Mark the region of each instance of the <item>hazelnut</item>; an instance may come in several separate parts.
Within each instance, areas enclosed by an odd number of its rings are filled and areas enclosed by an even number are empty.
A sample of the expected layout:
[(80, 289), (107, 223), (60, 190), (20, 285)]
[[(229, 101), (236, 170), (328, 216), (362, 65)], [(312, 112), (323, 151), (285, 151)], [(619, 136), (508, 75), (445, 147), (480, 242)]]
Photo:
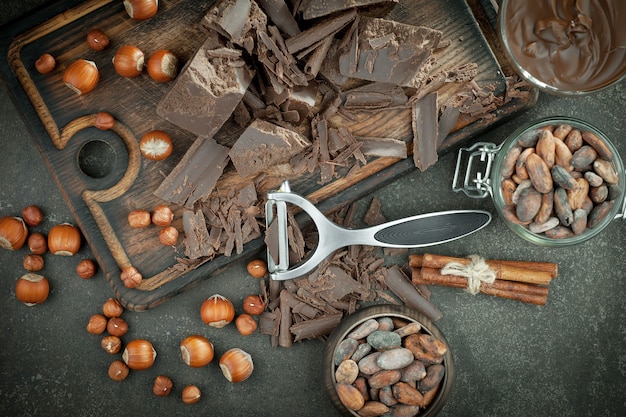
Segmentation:
[(106, 328), (108, 333), (111, 335), (120, 337), (126, 334), (128, 330), (128, 325), (126, 321), (120, 317), (113, 317), (108, 320)]
[(114, 125), (115, 121), (114, 117), (110, 114), (106, 112), (101, 112), (97, 113), (96, 118), (94, 125), (97, 128), (101, 130), (107, 130), (111, 129)]
[(117, 381), (122, 381), (128, 376), (129, 372), (129, 368), (123, 361), (119, 360), (115, 360), (110, 364), (108, 371), (108, 375), (112, 380)]
[(188, 385), (183, 389), (182, 394), (182, 399), (183, 403), (188, 404), (193, 404), (199, 401), (201, 397), (201, 391), (197, 386), (193, 385)]
[(152, 216), (152, 221), (155, 225), (160, 226), (167, 226), (173, 221), (174, 215), (172, 211), (168, 206), (164, 205), (157, 205), (154, 209)]
[(35, 63), (35, 67), (38, 72), (42, 74), (48, 74), (53, 71), (56, 65), (56, 61), (54, 57), (47, 53), (45, 53), (37, 59)]
[(130, 266), (123, 269), (120, 277), (124, 284), (128, 288), (134, 288), (138, 286), (141, 282), (143, 278), (140, 272), (133, 266)]
[(48, 248), (48, 244), (47, 239), (43, 234), (36, 232), (29, 235), (27, 240), (27, 244), (29, 249), (33, 254), (42, 255), (46, 253)]
[(22, 211), (21, 216), (27, 226), (34, 227), (39, 225), (43, 220), (43, 214), (40, 208), (34, 205), (26, 206)]
[(237, 328), (240, 334), (244, 336), (248, 336), (255, 332), (257, 328), (257, 324), (253, 317), (247, 313), (243, 313), (238, 316), (235, 321), (236, 328)]
[(78, 59), (68, 66), (65, 71), (63, 77), (63, 81), (67, 87), (79, 95), (87, 94), (95, 88), (99, 80), (99, 72), (95, 62), (83, 59)]
[(118, 354), (121, 350), (122, 344), (121, 339), (117, 336), (112, 335), (108, 335), (103, 337), (101, 341), (101, 347), (107, 352), (111, 354)]
[(179, 233), (175, 227), (171, 226), (164, 227), (159, 233), (159, 239), (161, 243), (165, 246), (172, 246), (176, 245), (178, 239)]
[(98, 29), (92, 29), (87, 35), (86, 40), (89, 47), (96, 51), (100, 51), (106, 48), (109, 44), (109, 37), (102, 31)]
[(143, 210), (132, 210), (128, 215), (128, 222), (130, 227), (137, 228), (143, 228), (148, 226), (151, 222), (151, 216), (149, 211)]
[(163, 397), (169, 395), (171, 391), (173, 386), (173, 381), (168, 377), (163, 375), (159, 375), (154, 379), (153, 389), (153, 393), (157, 396)]
[(109, 318), (114, 317), (119, 317), (123, 313), (124, 309), (120, 302), (114, 298), (108, 298), (104, 303), (102, 309), (104, 315)]
[(96, 262), (91, 259), (84, 259), (79, 262), (76, 268), (77, 275), (81, 278), (86, 279), (90, 279), (95, 275), (96, 271)]
[(113, 58), (113, 64), (116, 71), (119, 75), (128, 78), (132, 78), (141, 75), (144, 64), (144, 53), (137, 47), (133, 45), (124, 45), (118, 48)]
[(27, 270), (31, 272), (35, 272), (43, 269), (44, 265), (44, 259), (41, 255), (35, 254), (27, 254), (24, 258), (23, 263), (23, 267)]
[(255, 259), (250, 261), (247, 265), (247, 270), (248, 274), (254, 278), (258, 279), (263, 278), (266, 274), (268, 270), (267, 264), (264, 260), (260, 259)]
[(264, 311), (266, 306), (259, 295), (252, 294), (245, 297), (243, 301), (243, 308), (245, 312), (251, 315), (260, 315)]
[(106, 329), (107, 325), (107, 321), (106, 317), (101, 314), (97, 313), (90, 317), (89, 321), (87, 325), (87, 329), (88, 333), (96, 335), (102, 334)]

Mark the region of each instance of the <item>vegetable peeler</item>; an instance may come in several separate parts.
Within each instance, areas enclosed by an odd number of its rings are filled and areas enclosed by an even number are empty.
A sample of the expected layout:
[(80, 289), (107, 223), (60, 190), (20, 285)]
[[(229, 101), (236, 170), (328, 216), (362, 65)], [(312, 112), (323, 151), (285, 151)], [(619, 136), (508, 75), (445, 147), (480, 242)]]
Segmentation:
[[(444, 243), (466, 236), (483, 228), (491, 221), (491, 213), (479, 210), (451, 210), (417, 215), (362, 229), (350, 229), (342, 227), (331, 221), (307, 199), (291, 191), (288, 181), (284, 181), (278, 190), (268, 192), (265, 208), (266, 222), (266, 239), (268, 243), (267, 254), (268, 269), (273, 280), (287, 280), (302, 276), (312, 271), (329, 255), (338, 249), (352, 245), (364, 245), (393, 248), (415, 248)], [(302, 261), (290, 268), (289, 261), (289, 248), (287, 222), (287, 202), (296, 205), (311, 217), (318, 231), (318, 246)]]

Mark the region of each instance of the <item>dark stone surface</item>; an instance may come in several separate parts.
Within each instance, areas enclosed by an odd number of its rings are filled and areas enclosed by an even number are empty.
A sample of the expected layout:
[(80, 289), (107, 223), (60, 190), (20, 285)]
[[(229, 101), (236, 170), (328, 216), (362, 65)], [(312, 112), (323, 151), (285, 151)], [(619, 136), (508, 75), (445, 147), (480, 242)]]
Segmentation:
[[(121, 383), (111, 381), (106, 374), (109, 363), (116, 358), (100, 349), (100, 337), (87, 334), (85, 327), (90, 316), (100, 311), (103, 302), (114, 294), (101, 271), (92, 280), (80, 280), (73, 271), (79, 259), (93, 256), (86, 244), (74, 258), (46, 256), (45, 274), (51, 281), (51, 294), (45, 304), (29, 308), (15, 300), (14, 283), (21, 274), (25, 248), (16, 252), (0, 250), (0, 416), (126, 416), (131, 415), (172, 416), (179, 415), (338, 416), (324, 389), (321, 366), (325, 346), (320, 340), (297, 343), (289, 349), (271, 347), (268, 337), (257, 334), (242, 338), (232, 325), (220, 330), (207, 327), (199, 317), (201, 301), (216, 292), (232, 298), (238, 313), (244, 296), (258, 291), (258, 283), (246, 274), (242, 263), (155, 308), (143, 313), (124, 312), (130, 331), (123, 339), (144, 338), (152, 341), (158, 353), (154, 367), (133, 373)], [(450, 152), (425, 172), (416, 171), (373, 193), (382, 201), (382, 209), (388, 219), (437, 210), (478, 208), (493, 212), (495, 221), (478, 234), (433, 248), (431, 252), (459, 256), (475, 253), (490, 259), (513, 259), (557, 262), (561, 273), (551, 285), (547, 306), (540, 307), (482, 295), (472, 296), (462, 290), (432, 287), (432, 300), (445, 316), (437, 322), (452, 348), (457, 378), (441, 416), (623, 416), (626, 387), (626, 293), (625, 221), (616, 219), (600, 236), (577, 246), (556, 249), (533, 246), (512, 233), (498, 216), (490, 199), (476, 200), (452, 192), (451, 184), (456, 155)], [(74, 221), (15, 107), (3, 89), (0, 96), (0, 215), (18, 214), (25, 205), (38, 204), (45, 211), (46, 220), (38, 229), (46, 232), (53, 224)], [(626, 156), (625, 81), (595, 95), (573, 99), (541, 95), (534, 109), (481, 136), (479, 140), (500, 143), (514, 129), (537, 118), (553, 115), (575, 116), (594, 123), (612, 137), (621, 154)], [(218, 370), (217, 357), (231, 347), (241, 347), (254, 357), (255, 371), (243, 384), (229, 384)], [(190, 369), (181, 360), (178, 344), (191, 333), (204, 333), (215, 345), (216, 359), (204, 369)], [(43, 0), (1, 1), (0, 24), (4, 24), (43, 4)], [(161, 373), (174, 380), (173, 393), (164, 399), (152, 395), (152, 380)], [(179, 398), (183, 387), (194, 383), (202, 389), (203, 399), (195, 405), (184, 405)], [(371, 196), (361, 202), (366, 208)]]

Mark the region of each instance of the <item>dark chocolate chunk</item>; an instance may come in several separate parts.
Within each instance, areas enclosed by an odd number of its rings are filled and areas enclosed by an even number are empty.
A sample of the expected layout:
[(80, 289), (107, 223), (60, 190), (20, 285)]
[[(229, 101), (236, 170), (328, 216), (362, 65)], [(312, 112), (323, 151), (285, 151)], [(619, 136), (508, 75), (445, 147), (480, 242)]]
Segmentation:
[(438, 116), (437, 93), (432, 93), (422, 98), (414, 101), (412, 107), (412, 113), (413, 117), (412, 121), (413, 135), (413, 158), (416, 167), (423, 171), (435, 163), (438, 159), (437, 149), (438, 137)]
[(239, 175), (243, 177), (257, 174), (275, 165), (288, 162), (292, 157), (307, 148), (310, 144), (307, 139), (298, 133), (266, 121), (257, 119), (251, 123), (231, 148), (229, 155)]

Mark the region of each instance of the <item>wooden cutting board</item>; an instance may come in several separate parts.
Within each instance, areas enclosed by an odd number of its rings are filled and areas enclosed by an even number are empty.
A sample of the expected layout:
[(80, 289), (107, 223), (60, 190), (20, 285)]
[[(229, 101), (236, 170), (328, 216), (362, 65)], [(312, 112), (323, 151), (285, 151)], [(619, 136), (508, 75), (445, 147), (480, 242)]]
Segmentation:
[[(127, 223), (127, 213), (134, 209), (151, 209), (162, 202), (152, 194), (196, 137), (158, 117), (154, 108), (170, 85), (153, 82), (145, 73), (134, 79), (122, 78), (115, 73), (111, 60), (116, 48), (124, 44), (134, 44), (147, 54), (160, 49), (170, 49), (185, 63), (204, 39), (199, 29), (200, 20), (214, 2), (207, 0), (160, 0), (158, 15), (144, 22), (130, 20), (119, 0), (91, 0), (68, 7), (66, 2), (55, 3), (3, 28), (1, 74), (6, 85), (87, 241), (117, 296), (128, 309), (142, 310), (155, 306), (241, 259), (249, 259), (263, 248), (262, 238), (248, 243), (241, 254), (228, 257), (220, 256), (191, 270), (178, 270), (176, 258), (185, 256), (181, 238), (175, 248), (162, 246), (158, 241), (158, 228), (130, 229)], [(479, 65), (478, 84), (495, 86), (495, 95), (504, 93), (506, 68), (497, 52), (495, 35), (489, 21), (490, 15), (477, 0), (413, 1), (399, 2), (388, 17), (401, 22), (432, 27), (443, 31), (452, 44), (438, 57), (440, 65), (447, 67), (473, 62)], [(371, 160), (357, 172), (322, 186), (318, 184), (319, 173), (291, 179), (293, 190), (308, 197), (324, 211), (329, 211), (370, 192), (385, 183), (415, 168), (411, 159), (376, 158)], [(535, 92), (526, 99), (513, 100), (501, 108), (489, 119), (463, 117), (441, 147), (440, 152), (453, 148), (499, 122), (533, 105), (536, 99)], [(100, 70), (100, 80), (97, 89), (84, 96), (77, 96), (62, 84), (62, 75), (65, 67), (79, 57), (94, 61)], [(409, 141), (413, 132), (405, 110), (396, 110), (373, 118), (365, 118), (350, 128), (367, 132), (378, 128)], [(164, 161), (149, 161), (140, 156), (137, 143), (142, 134), (154, 128), (170, 132), (174, 142), (174, 154)], [(111, 45), (101, 53), (90, 50), (85, 41), (86, 33), (93, 28), (103, 29), (111, 39)], [(121, 266), (129, 263), (137, 267), (144, 277), (144, 283), (137, 289), (127, 289), (119, 278)], [(58, 59), (54, 73), (43, 76), (34, 70), (34, 61), (45, 51)], [(107, 132), (93, 128), (93, 115), (101, 111), (110, 112), (116, 119), (115, 128)], [(236, 128), (227, 124), (216, 137), (221, 142), (230, 146), (237, 137)], [(181, 210), (177, 208), (174, 225), (182, 231)], [(237, 181), (231, 176), (227, 186), (237, 188)]]

